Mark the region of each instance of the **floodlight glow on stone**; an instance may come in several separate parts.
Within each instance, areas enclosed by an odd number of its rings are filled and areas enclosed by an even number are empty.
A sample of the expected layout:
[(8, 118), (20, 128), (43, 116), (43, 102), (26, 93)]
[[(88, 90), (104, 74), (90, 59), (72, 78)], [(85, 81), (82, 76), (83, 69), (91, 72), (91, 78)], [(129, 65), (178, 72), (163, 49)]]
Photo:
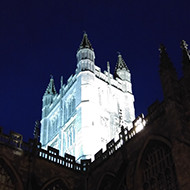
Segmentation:
[(146, 122), (144, 118), (144, 117), (143, 113), (142, 115), (138, 117), (134, 123), (136, 129), (136, 133), (137, 133), (144, 129), (144, 128), (146, 124)]
[[(48, 87), (48, 93), (45, 93), (43, 97), (43, 101), (41, 127), (40, 141), (45, 149), (49, 146), (59, 149), (60, 154), (64, 156), (65, 152), (74, 155), (76, 159), (93, 158), (93, 156), (96, 152), (105, 147), (107, 142), (114, 138), (118, 138), (120, 130), (118, 120), (120, 108), (122, 111), (123, 124), (131, 128), (132, 122), (135, 118), (134, 101), (134, 97), (132, 93), (131, 82), (131, 75), (121, 55), (118, 58), (118, 64), (115, 70), (115, 75), (113, 76), (109, 70), (101, 73), (101, 69), (95, 65), (95, 54), (87, 35), (85, 35), (82, 41), (79, 49), (77, 53), (77, 67), (75, 75), (71, 75), (64, 86), (62, 81), (59, 95), (56, 91), (55, 85), (52, 78), (50, 79), (50, 83)], [(122, 69), (123, 66), (126, 69)]]

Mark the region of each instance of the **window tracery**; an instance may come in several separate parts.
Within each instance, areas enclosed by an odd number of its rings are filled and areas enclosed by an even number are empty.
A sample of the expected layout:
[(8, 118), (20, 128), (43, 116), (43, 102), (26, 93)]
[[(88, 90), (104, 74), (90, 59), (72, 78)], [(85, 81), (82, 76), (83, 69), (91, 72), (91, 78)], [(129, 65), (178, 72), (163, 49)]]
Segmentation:
[(64, 122), (66, 123), (69, 118), (71, 117), (75, 110), (75, 105), (76, 107), (75, 102), (75, 98), (73, 95), (72, 97), (68, 99), (64, 106)]
[(152, 141), (148, 146), (145, 151), (142, 164), (143, 164), (143, 189), (146, 190), (178, 190), (177, 186), (175, 170), (171, 152), (171, 149), (165, 144), (160, 142)]
[(10, 172), (8, 167), (6, 167), (6, 165), (1, 159), (0, 161), (0, 190), (13, 190), (15, 189), (14, 180), (12, 179), (15, 179), (11, 176), (11, 172)]
[(74, 124), (72, 124), (67, 130), (66, 134), (68, 135), (66, 135), (67, 141), (67, 148), (69, 148), (71, 146), (75, 143), (75, 131)]

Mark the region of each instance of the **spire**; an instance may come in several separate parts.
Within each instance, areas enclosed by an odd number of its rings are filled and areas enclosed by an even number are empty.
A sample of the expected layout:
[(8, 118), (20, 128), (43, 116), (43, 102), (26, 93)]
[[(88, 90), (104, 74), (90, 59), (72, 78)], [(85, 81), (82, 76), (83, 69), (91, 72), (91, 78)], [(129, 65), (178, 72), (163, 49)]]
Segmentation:
[(54, 95), (57, 93), (56, 90), (53, 77), (51, 74), (51, 78), (47, 88), (44, 95), (49, 95), (47, 94)]
[(128, 69), (126, 64), (123, 58), (122, 59), (122, 54), (121, 56), (120, 52), (118, 52), (118, 59), (115, 70), (121, 69), (119, 70), (124, 69), (129, 71), (129, 69)]
[(84, 33), (83, 38), (80, 45), (76, 55), (77, 59), (77, 68), (76, 72), (79, 73), (80, 71), (84, 71), (88, 70), (94, 72), (95, 68), (95, 54), (91, 44), (88, 38), (86, 33)]
[(166, 51), (165, 45), (161, 44), (159, 49), (160, 53), (160, 77), (163, 91), (164, 97), (165, 98), (173, 97), (177, 97), (178, 91), (178, 79), (176, 71)]
[(184, 69), (188, 66), (190, 66), (190, 57), (189, 53), (190, 53), (188, 49), (188, 45), (183, 39), (181, 43), (182, 53), (182, 63), (184, 68), (182, 69)]
[(165, 46), (162, 44), (161, 44), (159, 49), (160, 53), (160, 69), (166, 69), (173, 68), (172, 62), (170, 60), (170, 58), (169, 58), (167, 53), (166, 50)]
[(127, 80), (130, 78), (126, 76), (129, 75), (126, 73), (129, 73), (129, 70), (124, 60), (119, 52), (118, 53), (118, 58), (115, 69), (114, 75), (115, 79), (117, 77), (123, 80)]
[(85, 32), (84, 31), (83, 38), (79, 47), (79, 51), (81, 49), (87, 48), (93, 50), (92, 46), (87, 36), (87, 33)]

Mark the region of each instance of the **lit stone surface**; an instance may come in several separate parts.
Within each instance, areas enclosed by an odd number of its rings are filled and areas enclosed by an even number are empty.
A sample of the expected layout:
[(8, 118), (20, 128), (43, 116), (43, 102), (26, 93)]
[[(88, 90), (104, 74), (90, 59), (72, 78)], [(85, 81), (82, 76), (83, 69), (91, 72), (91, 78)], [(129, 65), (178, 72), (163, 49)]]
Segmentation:
[(84, 34), (80, 47), (77, 53), (77, 68), (74, 76), (72, 75), (68, 80), (66, 86), (61, 83), (61, 87), (58, 94), (56, 91), (53, 78), (51, 78), (47, 89), (43, 97), (43, 101), (40, 139), (43, 148), (47, 149), (48, 146), (51, 146), (59, 150), (59, 151), (62, 156), (66, 153), (73, 155), (78, 159), (93, 158), (93, 155), (102, 148), (113, 138), (118, 139), (118, 133), (120, 132), (118, 115), (120, 110), (122, 110), (122, 123), (130, 129), (132, 125), (132, 121), (135, 119), (134, 98), (132, 91), (131, 78), (130, 73), (121, 55), (118, 55), (118, 60), (114, 77), (110, 72), (109, 65), (108, 66), (108, 71), (101, 72), (101, 69), (95, 65), (95, 53), (87, 37), (87, 34)]

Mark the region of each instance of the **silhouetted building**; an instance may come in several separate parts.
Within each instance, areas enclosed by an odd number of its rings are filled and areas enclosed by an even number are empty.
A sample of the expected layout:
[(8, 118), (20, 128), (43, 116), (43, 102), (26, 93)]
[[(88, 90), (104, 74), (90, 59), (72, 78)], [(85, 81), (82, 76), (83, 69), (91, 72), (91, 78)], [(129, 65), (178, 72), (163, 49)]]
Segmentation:
[(106, 146), (106, 151), (99, 150), (95, 155), (95, 159), (92, 163), (90, 159), (80, 160), (80, 163), (76, 162), (74, 157), (68, 154), (63, 157), (59, 156), (59, 151), (51, 147), (46, 150), (42, 149), (41, 145), (38, 141), (39, 131), (39, 127), (37, 122), (35, 129), (35, 138), (26, 143), (22, 141), (22, 135), (12, 132), (8, 135), (4, 134), (1, 129), (0, 134), (0, 189), (33, 190), (190, 190), (190, 184), (190, 109), (190, 58), (186, 43), (183, 40), (181, 45), (182, 51), (183, 78), (178, 79), (175, 69), (167, 54), (165, 47), (161, 44), (160, 51), (160, 75), (164, 96), (163, 102), (155, 101), (148, 109), (148, 113), (146, 117), (140, 116), (135, 119), (131, 129), (126, 128), (120, 123), (120, 131), (118, 140), (111, 140)]

